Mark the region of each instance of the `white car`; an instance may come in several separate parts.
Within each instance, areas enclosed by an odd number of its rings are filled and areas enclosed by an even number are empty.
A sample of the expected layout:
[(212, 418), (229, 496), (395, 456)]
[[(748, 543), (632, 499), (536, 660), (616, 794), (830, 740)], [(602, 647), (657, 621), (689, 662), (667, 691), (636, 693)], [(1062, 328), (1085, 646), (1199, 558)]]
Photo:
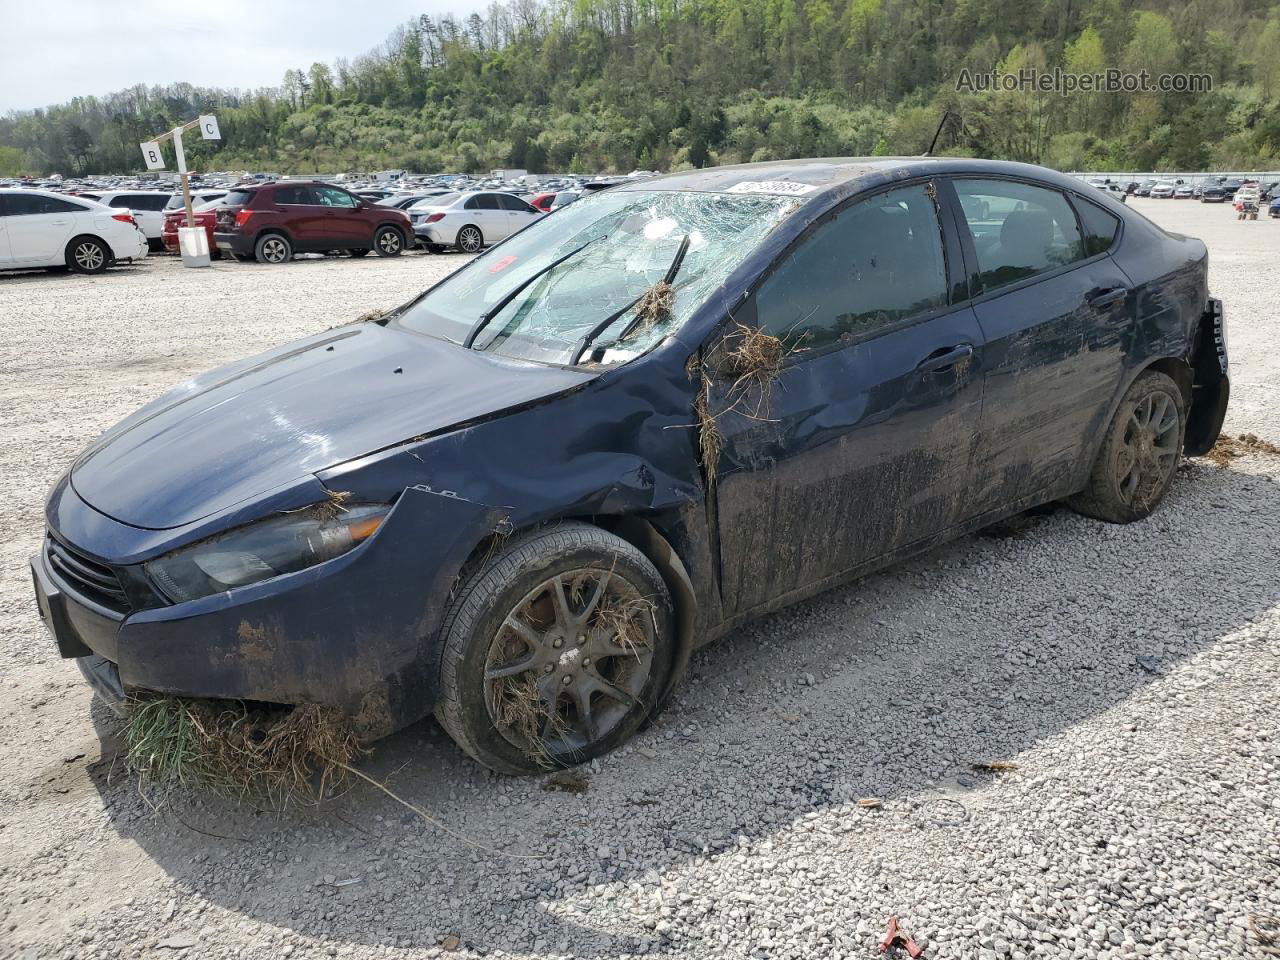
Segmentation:
[(418, 243), (433, 251), (452, 246), (463, 252), (474, 253), (515, 233), (544, 214), (522, 199), (507, 193), (479, 191), (448, 194), (425, 201), (408, 209)]
[(163, 212), (168, 206), (174, 195), (172, 191), (155, 191), (127, 190), (125, 191), (92, 191), (79, 194), (83, 198), (100, 202), (112, 208), (130, 210), (154, 251), (163, 249), (162, 237), (163, 221)]
[(0, 269), (20, 269), (65, 266), (82, 273), (98, 273), (116, 261), (144, 259), (148, 252), (147, 239), (129, 211), (114, 210), (94, 201), (39, 190), (19, 189), (0, 189)]
[(1174, 182), (1165, 181), (1156, 184), (1151, 188), (1150, 195), (1151, 198), (1173, 198), (1177, 186)]

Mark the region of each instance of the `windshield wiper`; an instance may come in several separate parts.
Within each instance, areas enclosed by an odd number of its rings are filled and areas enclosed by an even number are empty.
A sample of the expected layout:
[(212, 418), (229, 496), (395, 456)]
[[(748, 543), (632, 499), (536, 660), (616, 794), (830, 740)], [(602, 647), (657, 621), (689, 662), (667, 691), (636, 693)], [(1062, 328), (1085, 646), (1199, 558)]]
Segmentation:
[[(596, 339), (618, 320), (636, 306), (636, 305), (646, 294), (642, 293), (633, 300), (617, 311), (611, 314), (595, 326), (579, 340), (570, 358), (569, 365), (573, 366), (579, 363), (583, 355)], [(682, 240), (673, 260), (661, 282), (670, 285), (678, 274), (690, 244), (690, 235), (686, 234)], [(639, 318), (626, 328), (618, 339), (622, 340), (630, 333)]]
[(604, 234), (590, 240), (553, 261), (524, 280), (487, 311), (481, 315), (468, 332), (462, 344), (464, 348), (471, 349), (477, 337), (487, 326), (492, 319), (496, 316), (525, 289), (534, 282), (596, 241), (604, 239)]

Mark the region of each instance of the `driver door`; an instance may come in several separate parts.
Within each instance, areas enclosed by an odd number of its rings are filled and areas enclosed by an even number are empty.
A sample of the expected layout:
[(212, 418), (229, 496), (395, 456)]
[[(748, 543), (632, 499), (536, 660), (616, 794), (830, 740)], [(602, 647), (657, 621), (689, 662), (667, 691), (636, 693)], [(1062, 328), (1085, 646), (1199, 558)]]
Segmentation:
[[(944, 239), (930, 183), (893, 189), (848, 205), (823, 218), (780, 259), (742, 312), (725, 324), (723, 338), (703, 351), (708, 416), (714, 420), (720, 448), (711, 484), (714, 499), (724, 613), (732, 617), (813, 586), (955, 525), (965, 512), (973, 442), (981, 414), (983, 336), (971, 307), (951, 302), (947, 252), (959, 262), (954, 234)], [(740, 353), (750, 338), (744, 331), (758, 331), (780, 339), (784, 357), (777, 374), (745, 375)]]

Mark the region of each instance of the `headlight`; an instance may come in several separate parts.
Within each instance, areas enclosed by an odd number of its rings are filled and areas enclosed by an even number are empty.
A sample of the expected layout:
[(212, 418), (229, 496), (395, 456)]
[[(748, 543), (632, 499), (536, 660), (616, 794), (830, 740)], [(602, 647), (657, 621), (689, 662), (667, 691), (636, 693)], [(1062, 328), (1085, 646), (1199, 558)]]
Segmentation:
[(171, 601), (184, 602), (304, 569), (336, 557), (350, 550), (374, 533), (390, 509), (390, 505), (365, 504), (336, 509), (332, 517), (319, 510), (279, 516), (259, 521), (182, 549), (147, 563), (144, 568)]

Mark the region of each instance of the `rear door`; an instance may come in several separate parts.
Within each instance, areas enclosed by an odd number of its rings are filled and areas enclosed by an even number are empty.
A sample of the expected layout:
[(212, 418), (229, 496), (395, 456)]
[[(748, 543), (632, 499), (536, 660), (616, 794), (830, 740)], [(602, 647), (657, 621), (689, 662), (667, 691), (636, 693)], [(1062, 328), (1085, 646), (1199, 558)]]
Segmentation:
[(493, 243), (506, 238), (510, 230), (506, 209), (502, 206), (498, 193), (480, 193), (468, 200), (466, 208), (473, 216), (473, 220), (482, 230), (486, 243)]
[[(954, 230), (943, 233), (932, 182), (899, 187), (853, 202), (822, 218), (777, 261), (760, 287), (727, 324), (723, 341), (704, 350), (708, 412), (719, 436), (719, 452), (708, 483), (714, 494), (724, 610), (730, 617), (796, 592), (947, 529), (967, 511), (971, 451), (981, 412), (983, 337), (972, 308), (963, 300), (963, 264)], [(745, 375), (732, 358), (745, 330), (758, 330), (780, 339), (784, 357), (781, 370), (761, 381)]]
[(975, 275), (974, 307), (987, 343), (982, 419), (974, 466), (973, 513), (1069, 492), (1104, 422), (1123, 369), (1126, 337), (1135, 306), (1129, 279), (1096, 243), (1087, 243), (1074, 210), (1065, 193), (1047, 185), (1014, 180), (957, 177), (952, 181), (966, 257)]
[(320, 204), (319, 198), (310, 186), (282, 186), (273, 188), (271, 199), (281, 212), (280, 224), (292, 238), (296, 250), (314, 250), (322, 247), (327, 242), (328, 232), (331, 228), (327, 218), (328, 208)]
[(10, 253), (13, 263), (46, 263), (60, 260), (73, 231), (76, 221), (75, 214), (84, 209), (63, 199), (34, 194), (8, 194), (6, 223), (10, 246)]

